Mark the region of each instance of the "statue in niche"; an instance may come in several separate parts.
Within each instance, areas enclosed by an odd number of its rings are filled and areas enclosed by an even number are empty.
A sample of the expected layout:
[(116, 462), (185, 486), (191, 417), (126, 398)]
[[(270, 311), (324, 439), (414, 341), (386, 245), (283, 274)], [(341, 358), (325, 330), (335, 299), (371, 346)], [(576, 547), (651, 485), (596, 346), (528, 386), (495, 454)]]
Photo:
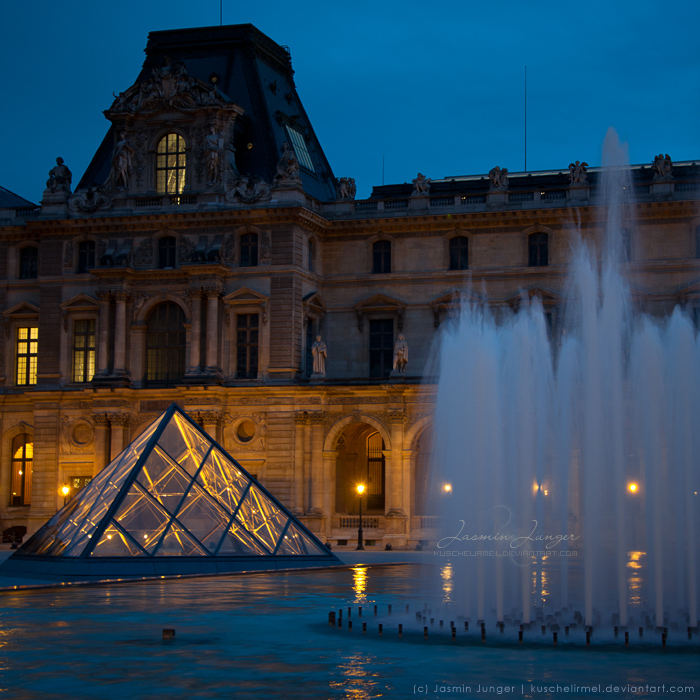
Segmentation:
[(327, 347), (320, 335), (318, 335), (311, 349), (313, 360), (313, 373), (311, 377), (312, 379), (323, 378), (325, 377), (325, 366), (327, 355)]
[(72, 174), (68, 167), (64, 164), (63, 158), (59, 157), (56, 160), (56, 166), (49, 171), (49, 178), (46, 183), (46, 188), (49, 193), (71, 193)]
[(423, 174), (419, 172), (416, 178), (412, 180), (413, 188), (412, 195), (423, 195), (428, 194), (430, 186), (431, 180), (430, 178), (426, 178)]
[(129, 178), (132, 171), (132, 163), (134, 151), (133, 147), (128, 139), (125, 131), (121, 131), (119, 138), (120, 139), (116, 144), (112, 161), (112, 165), (114, 181), (114, 188), (122, 187), (126, 191), (129, 187)]
[(299, 164), (295, 154), (292, 148), (288, 142), (284, 142), (281, 147), (281, 157), (277, 165), (277, 174), (274, 179), (274, 183), (296, 183), (300, 182), (299, 171)]
[(569, 170), (570, 184), (586, 184), (588, 181), (588, 176), (586, 168), (588, 167), (588, 163), (577, 160), (569, 165)]
[(397, 341), (394, 347), (392, 376), (405, 375), (408, 361), (408, 345), (403, 334), (399, 334)]
[(205, 155), (207, 166), (208, 185), (214, 185), (218, 183), (220, 179), (221, 151), (221, 137), (216, 131), (214, 125), (210, 125), (210, 131), (205, 140)]
[(672, 179), (672, 161), (669, 155), (658, 154), (654, 159), (652, 166), (654, 173), (653, 177), (655, 180), (666, 179)]
[(489, 171), (488, 176), (491, 182), (491, 189), (498, 190), (503, 190), (507, 189), (509, 185), (508, 174), (508, 169), (506, 168), (501, 169), (499, 166), (496, 166)]
[(356, 187), (354, 178), (342, 177), (337, 181), (336, 189), (337, 199), (342, 200), (354, 200), (356, 195)]

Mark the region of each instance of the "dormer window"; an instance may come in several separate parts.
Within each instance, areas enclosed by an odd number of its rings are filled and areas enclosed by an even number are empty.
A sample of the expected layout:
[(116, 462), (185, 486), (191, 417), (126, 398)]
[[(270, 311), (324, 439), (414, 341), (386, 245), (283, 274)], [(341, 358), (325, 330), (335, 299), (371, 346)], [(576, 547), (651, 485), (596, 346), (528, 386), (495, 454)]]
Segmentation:
[(303, 134), (299, 131), (291, 126), (287, 125), (286, 128), (288, 135), (299, 164), (304, 168), (312, 172), (316, 172)]
[(160, 140), (157, 147), (156, 164), (156, 189), (159, 194), (181, 194), (185, 187), (186, 162), (187, 158), (185, 142), (183, 137), (175, 133), (169, 133)]

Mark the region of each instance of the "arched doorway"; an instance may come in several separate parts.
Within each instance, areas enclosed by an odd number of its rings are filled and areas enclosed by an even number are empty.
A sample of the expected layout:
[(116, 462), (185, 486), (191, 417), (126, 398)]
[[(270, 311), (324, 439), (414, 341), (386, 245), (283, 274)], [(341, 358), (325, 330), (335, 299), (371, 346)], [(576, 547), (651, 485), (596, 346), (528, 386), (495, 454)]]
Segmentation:
[(335, 505), (335, 512), (341, 514), (355, 514), (359, 512), (359, 499), (356, 492), (356, 485), (362, 483), (366, 488), (363, 498), (363, 513), (385, 514), (386, 465), (384, 441), (381, 434), (372, 426), (362, 423), (356, 423), (346, 427), (337, 442)]

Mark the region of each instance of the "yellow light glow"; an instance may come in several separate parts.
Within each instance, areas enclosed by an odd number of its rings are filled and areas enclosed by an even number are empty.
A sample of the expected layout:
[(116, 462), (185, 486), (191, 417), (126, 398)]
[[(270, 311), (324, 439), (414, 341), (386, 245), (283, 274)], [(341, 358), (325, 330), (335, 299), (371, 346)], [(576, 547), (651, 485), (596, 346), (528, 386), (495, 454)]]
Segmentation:
[(547, 489), (543, 489), (543, 495), (546, 496), (548, 495), (548, 491)]
[(356, 490), (359, 495), (363, 494), (365, 490), (365, 485), (363, 484), (359, 484), (356, 486)]
[(628, 484), (628, 488), (629, 492), (633, 493), (637, 492), (639, 487), (637, 483), (631, 482), (633, 483)]
[(444, 491), (447, 493), (451, 492), (452, 488), (451, 484), (448, 483), (444, 485)]
[(70, 490), (70, 488), (68, 485), (64, 485), (61, 489), (61, 494), (65, 497), (69, 494)]
[(539, 489), (540, 488), (538, 483), (536, 482), (534, 482), (533, 487), (533, 491), (536, 493)]

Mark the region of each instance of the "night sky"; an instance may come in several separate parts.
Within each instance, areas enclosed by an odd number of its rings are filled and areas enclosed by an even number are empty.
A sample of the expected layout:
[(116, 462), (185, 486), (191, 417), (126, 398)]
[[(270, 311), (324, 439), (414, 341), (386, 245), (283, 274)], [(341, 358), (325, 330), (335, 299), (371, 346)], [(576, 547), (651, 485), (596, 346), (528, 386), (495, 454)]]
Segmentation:
[[(700, 4), (697, 0), (609, 0), (605, 2), (470, 1), (364, 0), (353, 2), (295, 2), (276, 0), (243, 3), (224, 0), (223, 24), (252, 23), (278, 43), (290, 47), (298, 92), (336, 176), (355, 176), (359, 199), (369, 196), (372, 186), (382, 184), (383, 158), (385, 183), (410, 182), (419, 170), (430, 178), (485, 173), (496, 164), (518, 173), (524, 166), (524, 73), (527, 64), (527, 170), (565, 169), (573, 159), (600, 165), (602, 140), (611, 125), (629, 145), (631, 163), (649, 163), (657, 153), (669, 153), (674, 161), (700, 159), (700, 52), (697, 44)], [(138, 76), (149, 30), (219, 25), (219, 0), (126, 0), (114, 4), (92, 0), (18, 2), (6, 0), (1, 11), (0, 52), (3, 91), (0, 113), (0, 185), (38, 204), (55, 157), (64, 157), (76, 185), (109, 126), (101, 111), (112, 105), (112, 93), (128, 89)]]

